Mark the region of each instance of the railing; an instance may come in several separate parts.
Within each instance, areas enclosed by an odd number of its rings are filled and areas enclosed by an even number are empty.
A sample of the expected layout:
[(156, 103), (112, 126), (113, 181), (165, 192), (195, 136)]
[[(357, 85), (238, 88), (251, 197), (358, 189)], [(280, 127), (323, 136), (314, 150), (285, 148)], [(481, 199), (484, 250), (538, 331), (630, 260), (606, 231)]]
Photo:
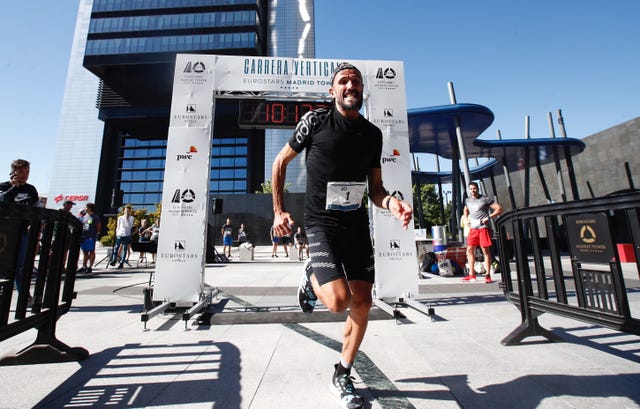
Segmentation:
[[(10, 203), (0, 203), (0, 342), (33, 328), (37, 330), (36, 340), (30, 346), (15, 354), (3, 356), (0, 360), (0, 365), (12, 365), (38, 363), (47, 363), (82, 360), (90, 354), (83, 348), (72, 348), (57, 340), (55, 334), (57, 320), (70, 309), (72, 301), (76, 295), (74, 288), (81, 236), (81, 223), (71, 214), (67, 212), (17, 205)], [(18, 289), (14, 292), (14, 283)]]
[[(520, 309), (522, 324), (501, 341), (505, 345), (514, 345), (531, 336), (542, 336), (551, 341), (560, 341), (558, 337), (540, 325), (538, 318), (542, 313), (551, 313), (625, 332), (640, 335), (640, 320), (633, 317), (629, 302), (629, 294), (637, 294), (638, 288), (627, 290), (626, 281), (638, 287), (638, 276), (625, 279), (622, 270), (617, 246), (623, 242), (631, 244), (634, 250), (636, 271), (640, 271), (640, 192), (633, 192), (619, 195), (519, 209), (505, 213), (497, 222), (502, 283), (505, 296)], [(516, 281), (514, 285), (510, 263), (511, 252), (515, 258), (515, 273)]]

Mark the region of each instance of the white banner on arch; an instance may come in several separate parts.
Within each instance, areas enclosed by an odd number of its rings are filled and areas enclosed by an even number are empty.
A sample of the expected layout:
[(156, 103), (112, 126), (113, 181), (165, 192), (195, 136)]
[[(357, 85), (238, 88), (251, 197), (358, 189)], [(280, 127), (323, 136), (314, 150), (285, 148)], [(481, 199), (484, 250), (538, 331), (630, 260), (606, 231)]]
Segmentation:
[[(206, 231), (208, 214), (209, 168), (210, 150), (214, 116), (215, 98), (231, 92), (246, 92), (245, 98), (256, 97), (261, 93), (277, 95), (279, 99), (298, 99), (303, 95), (327, 96), (333, 69), (344, 59), (306, 59), (279, 57), (233, 56), (179, 54), (176, 59), (176, 64), (162, 203), (162, 230), (159, 241), (155, 283), (153, 295), (154, 301), (168, 301), (187, 304), (198, 301), (204, 285)], [(346, 60), (359, 68), (364, 76), (365, 90), (365, 116), (383, 131), (382, 172), (385, 186), (391, 193), (412, 203), (411, 164), (409, 148), (404, 72), (402, 61)], [(375, 290), (377, 298), (406, 297), (417, 293), (417, 261), (413, 225), (406, 232), (387, 210), (375, 208), (373, 215), (376, 274)]]

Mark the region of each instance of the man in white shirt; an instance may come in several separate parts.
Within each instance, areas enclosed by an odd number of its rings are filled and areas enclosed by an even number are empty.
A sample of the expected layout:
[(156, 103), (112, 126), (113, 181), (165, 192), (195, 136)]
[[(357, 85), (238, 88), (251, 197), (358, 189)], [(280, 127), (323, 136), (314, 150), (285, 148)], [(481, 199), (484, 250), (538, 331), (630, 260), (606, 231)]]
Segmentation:
[(131, 215), (132, 211), (132, 207), (128, 205), (124, 207), (124, 213), (117, 218), (116, 235), (116, 241), (114, 250), (111, 261), (111, 265), (114, 266), (119, 259), (120, 262), (117, 268), (121, 269), (127, 257), (128, 246), (130, 245), (132, 237), (132, 230), (134, 223), (134, 217)]

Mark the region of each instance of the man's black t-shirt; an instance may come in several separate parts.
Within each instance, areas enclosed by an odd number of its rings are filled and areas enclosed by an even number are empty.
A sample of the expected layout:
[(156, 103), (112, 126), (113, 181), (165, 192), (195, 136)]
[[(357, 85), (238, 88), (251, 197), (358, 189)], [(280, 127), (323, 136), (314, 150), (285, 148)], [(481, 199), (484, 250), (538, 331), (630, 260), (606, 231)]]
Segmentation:
[(37, 190), (33, 185), (27, 183), (17, 186), (13, 186), (9, 181), (0, 183), (0, 201), (12, 202), (23, 205), (34, 206), (39, 202), (39, 196)]
[(381, 168), (380, 161), (382, 146), (382, 131), (362, 116), (353, 120), (346, 118), (334, 109), (318, 109), (307, 113), (303, 116), (289, 142), (290, 147), (298, 153), (306, 148), (307, 183), (305, 205), (305, 226), (342, 226), (360, 222), (367, 223), (368, 217), (364, 207), (352, 211), (326, 210), (326, 191), (328, 182), (365, 182), (370, 168)]

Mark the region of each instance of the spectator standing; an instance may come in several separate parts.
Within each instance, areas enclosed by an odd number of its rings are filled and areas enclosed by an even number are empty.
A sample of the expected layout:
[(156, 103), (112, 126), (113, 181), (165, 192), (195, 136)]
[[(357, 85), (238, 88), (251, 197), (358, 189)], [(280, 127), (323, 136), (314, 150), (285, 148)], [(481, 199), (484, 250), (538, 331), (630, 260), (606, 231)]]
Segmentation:
[[(74, 202), (70, 200), (65, 200), (67, 201), (64, 201), (62, 206), (59, 210), (59, 211), (64, 212), (71, 214), (71, 210), (72, 208), (75, 204)], [(63, 260), (63, 266), (66, 265), (67, 255), (68, 251), (64, 253)], [(57, 234), (56, 233), (57, 225), (54, 228), (54, 238)]]
[[(9, 181), (0, 183), (0, 202), (11, 202), (19, 205), (30, 206), (36, 206), (39, 201), (39, 196), (36, 188), (27, 182), (30, 174), (30, 162), (23, 159), (16, 159), (11, 163)], [(17, 290), (20, 291), (21, 284), (24, 279), (24, 264), (26, 260), (26, 254), (28, 238), (28, 231), (26, 228), (21, 235), (20, 251), (16, 267), (15, 284)], [(32, 298), (29, 294), (29, 300)]]
[(83, 267), (77, 272), (90, 274), (95, 261), (95, 248), (98, 232), (101, 231), (101, 224), (100, 217), (95, 212), (95, 205), (92, 203), (87, 203), (83, 212), (81, 212), (81, 216), (79, 219), (82, 224), (82, 241), (81, 248), (83, 252)]
[(125, 205), (122, 216), (118, 216), (116, 228), (116, 239), (115, 248), (112, 255), (111, 266), (115, 265), (119, 258), (120, 262), (117, 268), (121, 269), (128, 256), (128, 248), (131, 242), (132, 231), (134, 224), (134, 217), (131, 215), (132, 211), (131, 205)]
[(299, 226), (294, 236), (294, 238), (297, 248), (299, 260), (304, 260), (303, 254), (306, 249), (306, 254), (309, 259), (309, 249), (307, 237), (302, 228)]
[(66, 200), (63, 204), (61, 208), (58, 210), (64, 211), (70, 213), (72, 208), (75, 204), (74, 202), (70, 200)]
[[(147, 219), (141, 219), (140, 225), (138, 229), (138, 242), (142, 243), (146, 243), (150, 242), (150, 238), (152, 233), (151, 226), (149, 226)], [(139, 254), (139, 262), (142, 262), (146, 260), (146, 253), (141, 251)]]
[[(160, 231), (160, 218), (158, 218), (152, 225), (150, 229), (151, 230), (150, 241), (154, 243), (155, 243), (156, 249), (157, 249), (158, 240)], [(152, 263), (156, 263), (156, 255), (157, 251), (152, 253)]]
[(226, 257), (231, 258), (231, 249), (233, 241), (233, 227), (230, 218), (227, 218), (225, 225), (223, 225), (221, 229), (221, 233), (223, 240), (223, 253)]
[(277, 259), (277, 249), (280, 238), (275, 234), (275, 230), (273, 226), (271, 226), (269, 234), (270, 235), (270, 239), (272, 243), (272, 258), (276, 257)]
[(277, 235), (273, 226), (271, 226), (270, 231), (270, 236), (272, 243), (272, 258), (278, 258), (277, 252), (278, 246), (279, 244), (283, 244), (284, 249), (285, 253), (285, 257), (288, 257), (288, 250), (287, 245), (284, 245), (280, 236)]
[(475, 252), (477, 247), (480, 246), (483, 254), (486, 273), (485, 280), (486, 283), (492, 283), (491, 272), (491, 248), (492, 244), (490, 224), (490, 219), (499, 215), (503, 212), (502, 206), (489, 197), (479, 193), (478, 183), (470, 182), (468, 185), (470, 196), (466, 199), (463, 211), (463, 217), (466, 219), (464, 225), (469, 227), (469, 231), (467, 239), (467, 256), (469, 267), (469, 274), (461, 281), (468, 282), (477, 282), (475, 268)]
[(22, 205), (31, 206), (36, 206), (39, 201), (39, 196), (36, 188), (27, 182), (30, 174), (30, 162), (22, 159), (18, 159), (11, 162), (10, 180), (0, 184), (0, 202), (11, 202)]

